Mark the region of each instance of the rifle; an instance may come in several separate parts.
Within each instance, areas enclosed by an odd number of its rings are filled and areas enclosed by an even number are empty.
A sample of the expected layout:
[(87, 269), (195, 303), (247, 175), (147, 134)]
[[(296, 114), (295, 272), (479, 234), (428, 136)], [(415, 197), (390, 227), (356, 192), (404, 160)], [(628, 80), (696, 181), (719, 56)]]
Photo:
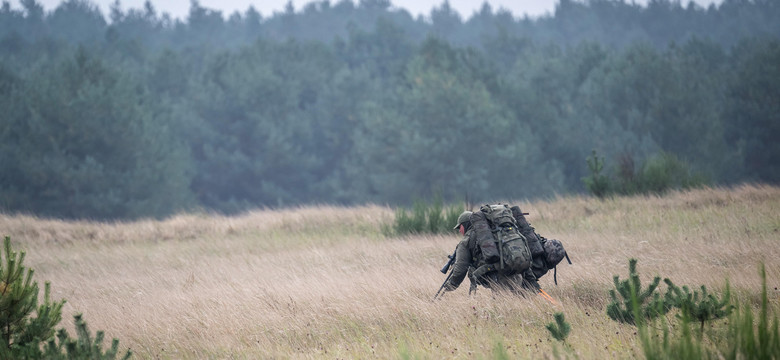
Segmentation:
[(452, 275), (453, 272), (450, 272), (449, 271), (456, 257), (457, 247), (456, 249), (452, 255), (448, 255), (449, 260), (448, 261), (440, 271), (445, 274), (448, 272), (449, 274), (435, 295), (433, 299), (436, 300)]
[(449, 269), (455, 260), (457, 248), (453, 253), (452, 255), (448, 255), (449, 260), (448, 261), (445, 265), (440, 271), (444, 274), (446, 274), (449, 270)]

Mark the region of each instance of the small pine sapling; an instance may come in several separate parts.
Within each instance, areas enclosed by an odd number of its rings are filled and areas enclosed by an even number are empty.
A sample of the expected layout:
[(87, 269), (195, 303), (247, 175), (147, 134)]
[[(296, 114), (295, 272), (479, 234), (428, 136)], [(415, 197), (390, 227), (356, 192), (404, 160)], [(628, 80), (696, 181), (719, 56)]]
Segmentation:
[(705, 321), (724, 318), (731, 314), (734, 307), (730, 304), (730, 290), (727, 282), (726, 289), (723, 295), (719, 298), (714, 295), (709, 293), (704, 285), (701, 286), (701, 292), (694, 290), (692, 293), (686, 285), (681, 288), (677, 286), (669, 279), (664, 280), (668, 287), (667, 295), (673, 294), (667, 297), (673, 306), (679, 308), (685, 316), (700, 323), (701, 332), (703, 333)]
[[(114, 360), (118, 352), (118, 339), (113, 340), (111, 349), (105, 352), (101, 350), (104, 334), (99, 330), (93, 342), (85, 324), (80, 315), (75, 316), (78, 339), (72, 340), (63, 328), (57, 332), (58, 345), (54, 337), (55, 329), (61, 319), (61, 311), (65, 301), (51, 302), (50, 284), (45, 282), (44, 299), (42, 304), (38, 305), (38, 284), (32, 280), (34, 271), (23, 266), (25, 251), (18, 254), (11, 250), (10, 238), (5, 236), (4, 247), (5, 258), (4, 265), (0, 267), (0, 336), (2, 340), (0, 347), (0, 359), (22, 359), (35, 360), (39, 359), (56, 360)], [(132, 353), (128, 350), (123, 359), (128, 359)], [(0, 263), (3, 263), (3, 256), (0, 252)], [(37, 317), (31, 316), (34, 310)]]
[[(102, 344), (105, 336), (103, 331), (97, 331), (94, 339), (92, 339), (86, 323), (82, 318), (82, 314), (75, 314), (74, 321), (77, 335), (77, 339), (70, 338), (67, 332), (64, 328), (59, 330), (57, 334), (57, 340), (51, 339), (44, 346), (44, 358), (54, 360), (87, 359), (112, 360), (116, 359), (119, 352), (119, 339), (113, 338), (110, 349), (103, 351)], [(133, 356), (129, 348), (121, 359), (126, 360)]]
[[(616, 289), (609, 290), (612, 301), (606, 308), (607, 315), (614, 320), (625, 323), (634, 324), (641, 319), (636, 319), (637, 316), (652, 319), (664, 314), (668, 312), (669, 307), (659, 293), (655, 291), (660, 282), (661, 278), (656, 276), (653, 281), (646, 289), (642, 290), (642, 284), (636, 269), (637, 260), (633, 258), (629, 260), (629, 278), (621, 281), (618, 275), (614, 276), (613, 281)], [(621, 296), (622, 300), (617, 297), (618, 292)]]
[[(37, 282), (32, 281), (34, 270), (26, 269), (23, 264), (25, 252), (17, 253), (12, 251), (10, 237), (4, 237), (4, 244), (5, 262), (0, 254), (0, 279), (0, 335), (2, 343), (0, 347), (0, 358), (28, 358), (35, 355), (41, 342), (53, 336), (55, 327), (61, 319), (61, 310), (65, 301), (52, 302), (50, 298), (50, 283), (45, 283), (44, 302), (39, 307), (38, 302), (39, 288)], [(32, 317), (34, 311), (36, 316)]]
[(570, 324), (565, 321), (564, 313), (560, 312), (554, 313), (555, 323), (549, 323), (546, 327), (553, 337), (554, 338), (559, 341), (564, 342), (569, 334), (571, 329)]
[(605, 175), (601, 174), (604, 166), (604, 157), (599, 158), (594, 148), (590, 157), (586, 158), (586, 162), (591, 173), (591, 175), (582, 179), (587, 189), (595, 196), (599, 198), (603, 198), (609, 193), (609, 180)]

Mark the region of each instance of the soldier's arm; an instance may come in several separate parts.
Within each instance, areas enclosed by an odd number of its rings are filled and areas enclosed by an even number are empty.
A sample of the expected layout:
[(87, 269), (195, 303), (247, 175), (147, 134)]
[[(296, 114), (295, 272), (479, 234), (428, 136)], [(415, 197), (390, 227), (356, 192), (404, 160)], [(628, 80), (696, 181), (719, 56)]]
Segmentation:
[(546, 263), (543, 255), (536, 256), (533, 259), (530, 270), (532, 271), (537, 280), (546, 274), (549, 270)]
[(523, 285), (528, 288), (535, 291), (541, 288), (538, 282), (538, 278), (533, 270), (529, 268), (529, 269), (524, 272), (523, 275)]
[(471, 264), (471, 255), (467, 241), (468, 237), (465, 237), (464, 240), (459, 243), (456, 249), (456, 258), (453, 269), (453, 272), (445, 286), (445, 290), (450, 291), (456, 290), (465, 277)]

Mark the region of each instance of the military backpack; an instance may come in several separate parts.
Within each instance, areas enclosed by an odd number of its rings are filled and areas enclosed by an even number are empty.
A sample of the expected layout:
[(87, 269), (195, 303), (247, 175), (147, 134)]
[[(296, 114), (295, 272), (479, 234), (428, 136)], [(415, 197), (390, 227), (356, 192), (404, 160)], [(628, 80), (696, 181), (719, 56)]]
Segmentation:
[(481, 252), (481, 258), (479, 262), (483, 264), (488, 264), (490, 269), (494, 269), (503, 274), (509, 275), (522, 273), (531, 266), (532, 256), (527, 243), (527, 239), (522, 235), (511, 210), (509, 206), (501, 204), (495, 205), (484, 205), (472, 214), (470, 220), (476, 234), (478, 246)]

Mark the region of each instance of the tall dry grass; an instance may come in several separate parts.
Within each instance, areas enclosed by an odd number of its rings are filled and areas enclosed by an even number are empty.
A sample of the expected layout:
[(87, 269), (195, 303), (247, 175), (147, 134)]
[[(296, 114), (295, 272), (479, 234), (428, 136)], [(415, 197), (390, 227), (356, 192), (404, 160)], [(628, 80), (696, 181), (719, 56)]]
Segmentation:
[[(676, 284), (705, 285), (712, 291), (719, 291), (727, 278), (740, 301), (756, 301), (760, 292), (759, 263), (766, 263), (772, 306), (777, 309), (780, 265), (780, 187), (744, 186), (733, 189), (704, 189), (658, 197), (617, 198), (603, 201), (585, 197), (567, 197), (535, 202), (516, 201), (542, 236), (562, 239), (575, 265), (559, 265), (557, 288), (550, 273), (541, 280), (542, 286), (560, 303), (554, 306), (537, 297), (522, 298), (481, 290), (474, 296), (468, 297), (468, 282), (434, 303), (431, 299), (445, 277), (438, 271), (459, 239), (457, 235), (385, 238), (380, 227), (392, 221), (393, 209), (375, 206), (354, 208), (310, 207), (280, 211), (262, 210), (231, 218), (200, 214), (180, 215), (167, 220), (124, 223), (65, 222), (22, 216), (0, 216), (0, 230), (11, 237), (15, 247), (29, 252), (25, 263), (36, 270), (36, 280), (52, 282), (53, 299), (67, 298), (64, 325), (70, 324), (69, 315), (81, 311), (92, 329), (103, 329), (142, 359), (367, 358), (491, 358), (499, 345), (513, 358), (549, 358), (554, 352), (582, 358), (641, 358), (635, 328), (609, 320), (604, 311), (614, 274), (626, 278), (628, 258), (639, 258), (639, 271), (647, 282), (655, 274), (671, 278)], [(544, 327), (559, 310), (573, 326), (566, 351), (552, 340)]]

